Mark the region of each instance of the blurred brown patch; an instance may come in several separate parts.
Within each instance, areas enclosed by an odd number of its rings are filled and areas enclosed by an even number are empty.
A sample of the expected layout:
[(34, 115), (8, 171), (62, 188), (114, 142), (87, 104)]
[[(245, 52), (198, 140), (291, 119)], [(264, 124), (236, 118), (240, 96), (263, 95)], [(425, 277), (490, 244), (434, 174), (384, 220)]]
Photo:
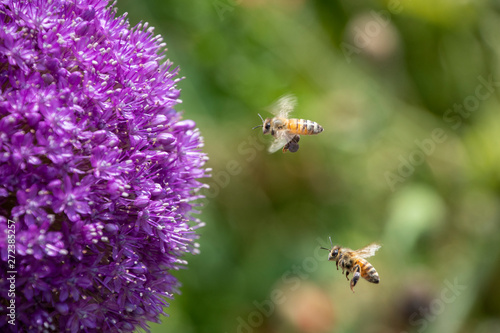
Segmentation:
[(283, 290), (287, 301), (277, 307), (278, 311), (285, 319), (289, 323), (301, 332), (310, 333), (314, 333), (331, 332), (335, 323), (335, 318), (334, 305), (332, 301), (328, 296), (326, 290), (313, 283), (308, 282), (304, 282), (295, 290)]

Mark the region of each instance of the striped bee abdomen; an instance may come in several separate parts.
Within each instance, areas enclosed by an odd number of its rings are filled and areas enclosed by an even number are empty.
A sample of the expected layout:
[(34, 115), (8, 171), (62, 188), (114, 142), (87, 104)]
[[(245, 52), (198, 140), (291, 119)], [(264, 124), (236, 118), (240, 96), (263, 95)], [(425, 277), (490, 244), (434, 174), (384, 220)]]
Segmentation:
[(380, 279), (378, 274), (374, 267), (367, 261), (365, 260), (359, 260), (358, 264), (360, 265), (361, 269), (361, 276), (368, 281), (372, 283), (379, 283)]
[(304, 119), (289, 119), (287, 124), (287, 128), (291, 133), (301, 135), (312, 135), (321, 133), (323, 131), (323, 127), (321, 126), (317, 123), (313, 121)]

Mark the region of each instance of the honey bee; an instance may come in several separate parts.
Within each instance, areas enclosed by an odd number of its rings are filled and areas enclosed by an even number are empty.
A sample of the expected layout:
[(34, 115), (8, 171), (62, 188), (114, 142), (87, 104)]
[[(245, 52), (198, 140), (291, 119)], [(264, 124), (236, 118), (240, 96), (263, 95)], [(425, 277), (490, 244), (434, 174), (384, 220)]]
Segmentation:
[(346, 269), (346, 275), (347, 281), (349, 273), (353, 273), (353, 276), (350, 282), (350, 289), (354, 292), (353, 288), (357, 283), (360, 277), (362, 277), (372, 283), (378, 284), (380, 280), (378, 273), (375, 269), (366, 259), (374, 255), (377, 250), (382, 246), (375, 242), (355, 251), (354, 250), (336, 245), (334, 247), (331, 242), (333, 248), (329, 249), (322, 247), (321, 248), (329, 251), (328, 260), (331, 261), (336, 261), (336, 266), (338, 271), (339, 265), (342, 269), (342, 275)]
[(290, 112), (292, 112), (297, 103), (294, 95), (285, 95), (278, 100), (274, 105), (271, 111), (276, 117), (263, 119), (261, 115), (259, 114), (263, 124), (254, 127), (253, 129), (262, 127), (264, 135), (270, 133), (275, 139), (270, 146), (268, 150), (271, 154), (281, 148), (283, 152), (289, 151), (294, 152), (298, 151), (299, 145), (300, 135), (313, 135), (321, 133), (323, 131), (323, 127), (313, 121), (309, 120), (293, 118), (291, 119), (288, 118)]

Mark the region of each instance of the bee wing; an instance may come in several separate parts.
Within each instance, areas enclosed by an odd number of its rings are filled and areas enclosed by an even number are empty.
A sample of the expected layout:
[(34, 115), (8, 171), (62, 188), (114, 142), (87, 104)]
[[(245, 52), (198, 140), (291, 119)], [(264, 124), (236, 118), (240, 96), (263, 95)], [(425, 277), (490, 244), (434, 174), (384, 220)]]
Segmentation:
[(275, 115), (282, 118), (288, 118), (290, 111), (291, 113), (297, 104), (297, 99), (294, 95), (290, 94), (288, 94), (281, 97), (273, 104), (271, 108), (271, 112)]
[(271, 153), (273, 153), (280, 149), (294, 138), (293, 134), (288, 133), (288, 131), (282, 130), (278, 130), (275, 135), (275, 139), (270, 146), (268, 150)]
[(361, 258), (368, 258), (374, 255), (375, 255), (376, 251), (381, 247), (381, 245), (376, 243), (372, 243), (362, 248), (355, 251), (354, 251), (357, 256)]

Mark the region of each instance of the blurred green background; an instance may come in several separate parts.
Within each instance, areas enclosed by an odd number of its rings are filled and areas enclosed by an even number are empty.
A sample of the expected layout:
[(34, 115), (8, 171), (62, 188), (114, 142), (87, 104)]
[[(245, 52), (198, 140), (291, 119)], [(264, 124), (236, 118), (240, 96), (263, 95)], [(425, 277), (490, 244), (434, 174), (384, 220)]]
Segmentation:
[[(126, 12), (133, 26), (142, 20), (151, 23), (167, 44), (167, 55), (186, 78), (179, 83), (185, 116), (196, 121), (204, 137), (213, 177), (204, 181), (211, 186), (200, 217), (207, 225), (200, 232), (201, 255), (188, 257), (188, 269), (175, 273), (183, 283), (182, 294), (174, 298), (161, 325), (152, 325), (152, 332), (267, 332), (395, 332), (500, 332), (500, 236), (499, 229), (500, 160), (499, 64), (500, 42), (500, 3), (489, 1), (421, 0), (415, 1), (238, 0), (119, 1), (119, 14)], [(269, 138), (250, 128), (260, 123), (257, 113), (269, 116), (265, 108), (286, 92), (295, 94), (299, 102), (293, 116), (314, 120), (326, 129), (318, 136), (302, 137), (298, 153), (266, 153)], [(377, 240), (384, 247), (370, 260), (382, 278), (379, 286), (360, 280), (353, 295), (345, 278), (319, 247), (330, 247), (328, 236), (337, 244), (355, 249)]]

